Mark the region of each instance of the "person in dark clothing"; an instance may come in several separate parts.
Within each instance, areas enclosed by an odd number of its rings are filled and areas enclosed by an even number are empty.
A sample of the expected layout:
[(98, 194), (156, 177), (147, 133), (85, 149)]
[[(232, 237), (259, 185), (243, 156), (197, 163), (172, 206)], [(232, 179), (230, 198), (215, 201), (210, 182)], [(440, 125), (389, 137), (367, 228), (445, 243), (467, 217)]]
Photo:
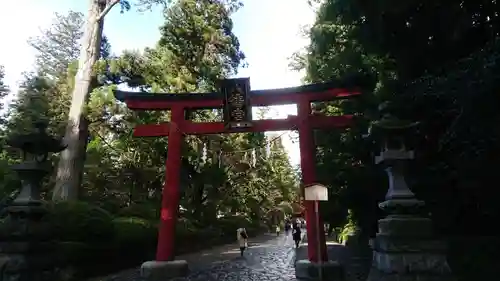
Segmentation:
[(291, 227), (289, 222), (286, 222), (284, 228), (286, 237), (287, 235), (288, 237), (289, 232)]
[(295, 243), (296, 248), (298, 248), (301, 240), (301, 228), (296, 224), (294, 224), (292, 232), (293, 239)]
[(244, 252), (248, 247), (248, 235), (245, 228), (241, 228), (237, 229), (237, 240), (240, 247), (240, 253), (243, 258)]

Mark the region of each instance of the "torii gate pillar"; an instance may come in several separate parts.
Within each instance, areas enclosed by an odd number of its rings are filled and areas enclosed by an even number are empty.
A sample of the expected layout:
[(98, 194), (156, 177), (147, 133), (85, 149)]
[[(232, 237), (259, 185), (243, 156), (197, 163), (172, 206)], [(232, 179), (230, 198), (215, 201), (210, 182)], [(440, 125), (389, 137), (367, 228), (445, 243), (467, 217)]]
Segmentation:
[(180, 191), (179, 187), (180, 183), (181, 161), (181, 153), (183, 134), (180, 127), (184, 118), (184, 108), (180, 106), (176, 106), (171, 108), (171, 125), (169, 128), (168, 149), (167, 150), (166, 169), (165, 173), (166, 177), (164, 187), (162, 191), (161, 210), (160, 216), (159, 231), (156, 256), (156, 261), (169, 261), (174, 259), (175, 247), (174, 249), (176, 227), (180, 198)]
[[(318, 257), (321, 257), (321, 262), (328, 261), (325, 237), (321, 232), (319, 236), (317, 231), (323, 228), (323, 221), (319, 213), (317, 214), (312, 201), (304, 201), (304, 203), (306, 210), (308, 253), (308, 257), (309, 261), (316, 263), (318, 262)], [(315, 145), (313, 135), (313, 128), (311, 127), (309, 122), (303, 122), (298, 126), (299, 138), (299, 143), (301, 159), (300, 165), (301, 163), (302, 181), (305, 186), (316, 182), (315, 155)], [(309, 100), (305, 100), (297, 103), (298, 112), (298, 116), (309, 116), (311, 113), (311, 104)], [(320, 241), (316, 238), (320, 236)], [(320, 225), (317, 227), (318, 221)], [(317, 219), (319, 215), (319, 220)]]

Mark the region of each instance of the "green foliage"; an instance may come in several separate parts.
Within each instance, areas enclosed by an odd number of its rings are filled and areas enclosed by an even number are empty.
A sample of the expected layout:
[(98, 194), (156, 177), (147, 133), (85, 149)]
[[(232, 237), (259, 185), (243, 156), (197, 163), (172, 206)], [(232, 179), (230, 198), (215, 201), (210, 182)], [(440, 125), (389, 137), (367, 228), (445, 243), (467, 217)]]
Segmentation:
[[(73, 274), (80, 277), (87, 277), (104, 274), (131, 267), (142, 261), (154, 258), (158, 234), (157, 219), (150, 220), (139, 217), (144, 217), (139, 208), (134, 209), (134, 216), (117, 216), (113, 218), (109, 213), (96, 206), (82, 202), (70, 202), (66, 201), (48, 205), (50, 212), (46, 219), (50, 221), (55, 234), (54, 238), (58, 242), (57, 259), (59, 267), (65, 270), (72, 268)], [(188, 219), (180, 218), (176, 228), (176, 250), (178, 254), (197, 251), (206, 249), (207, 245), (214, 246), (233, 242), (235, 238), (235, 230), (240, 227), (245, 227), (250, 235), (260, 234), (262, 230), (259, 224), (241, 216), (229, 216), (216, 221), (209, 225), (196, 225)], [(147, 208), (141, 208), (147, 213)]]
[[(5, 71), (4, 67), (0, 65), (0, 101), (1, 99), (2, 103), (0, 103), (0, 109), (2, 109), (4, 108), (4, 104), (3, 103), (4, 99), (10, 92), (8, 85), (6, 85), (4, 81), (5, 75)], [(3, 123), (3, 120), (2, 121)]]
[[(68, 68), (72, 63), (77, 62), (80, 54), (80, 42), (84, 34), (83, 29), (85, 21), (85, 17), (83, 13), (70, 11), (66, 14), (55, 13), (54, 18), (50, 27), (41, 31), (40, 36), (32, 37), (28, 40), (29, 45), (36, 51), (35, 62), (35, 68), (38, 73), (42, 73), (50, 79), (57, 79), (58, 77), (65, 76)], [(101, 58), (109, 58), (111, 51), (111, 46), (107, 38), (104, 35), (101, 44)]]
[[(482, 1), (468, 0), (459, 2), (439, 1), (428, 2), (415, 0), (402, 2), (394, 1), (373, 2), (365, 1), (329, 0), (325, 5), (329, 7), (328, 11), (345, 25), (355, 28), (355, 38), (369, 53), (392, 57), (396, 62), (394, 66), (399, 76), (405, 79), (412, 79), (417, 78), (429, 70), (438, 69), (443, 66), (467, 55), (481, 47), (488, 41), (497, 36), (499, 29), (498, 25), (492, 23), (498, 18), (499, 4), (494, 1)], [(435, 23), (439, 22), (439, 28)]]
[(55, 13), (51, 27), (42, 31), (39, 36), (30, 38), (28, 42), (33, 49), (36, 50), (36, 66), (38, 71), (52, 77), (57, 77), (65, 73), (68, 67), (73, 61), (77, 61), (80, 53), (80, 49), (79, 40), (83, 37), (83, 32), (82, 28), (85, 22), (84, 15), (79, 12), (70, 11), (66, 14)]
[(150, 204), (134, 204), (123, 208), (118, 211), (118, 215), (125, 217), (134, 217), (149, 220), (159, 220), (159, 206)]
[[(0, 202), (0, 216), (3, 216), (2, 210), (9, 202), (12, 198), (13, 193), (19, 188), (20, 184), (17, 177), (13, 171), (8, 167), (17, 161), (10, 158), (11, 151), (7, 151), (5, 148), (5, 135), (8, 134), (8, 130), (5, 129), (5, 125), (7, 122), (4, 117), (5, 116), (0, 116), (0, 125), (3, 126), (0, 130), (0, 145), (2, 145), (4, 149), (0, 153), (0, 194), (1, 198), (3, 198)], [(10, 92), (9, 86), (4, 83), (5, 71), (4, 67), (0, 65), (0, 110), (5, 109), (5, 99)]]
[[(374, 91), (379, 100), (390, 99), (396, 103), (396, 112), (400, 117), (421, 122), (419, 133), (413, 139), (418, 158), (412, 167), (411, 184), (418, 196), (426, 201), (436, 223), (437, 231), (443, 233), (469, 233), (471, 227), (481, 233), (491, 235), (494, 231), (489, 221), (500, 214), (497, 204), (492, 199), (497, 193), (486, 187), (492, 179), (492, 168), (498, 164), (494, 156), (498, 151), (499, 132), (496, 125), (499, 117), (496, 108), (499, 96), (495, 94), (498, 75), (498, 25), (492, 23), (498, 16), (499, 4), (491, 1), (463, 1), (459, 3), (411, 1), (403, 3), (388, 1), (377, 3), (338, 0), (324, 2), (317, 18), (321, 19), (319, 33), (312, 30), (310, 55), (306, 65), (318, 66), (307, 70), (315, 77), (323, 77), (327, 69), (336, 74), (340, 68), (346, 68), (347, 64), (340, 59), (359, 64), (359, 60), (343, 54), (336, 38), (347, 39), (342, 41), (347, 50), (358, 56), (381, 58), (373, 70), (379, 79)], [(332, 25), (341, 26), (344, 34), (333, 31)], [(371, 60), (365, 59), (358, 69), (362, 69)], [(454, 218), (462, 217), (461, 224)], [(440, 21), (438, 28), (432, 23)], [(451, 204), (449, 198), (455, 198)]]
[(126, 256), (130, 255), (135, 256), (138, 262), (142, 259), (153, 255), (156, 248), (158, 233), (158, 229), (151, 221), (135, 217), (118, 217), (113, 220), (114, 230), (114, 236), (113, 243), (115, 243), (114, 247), (117, 251), (117, 256), (123, 255)]
[(49, 120), (49, 102), (52, 92), (51, 82), (44, 78), (34, 74), (25, 74), (25, 80), (21, 86), (16, 99), (9, 107), (7, 127), (9, 134), (15, 134), (26, 133), (32, 131), (34, 122), (42, 119)]
[[(471, 21), (473, 13), (464, 13), (466, 6), (481, 14), (489, 15), (491, 12), (467, 0), (465, 6), (454, 6), (450, 9), (441, 9), (439, 5), (412, 1), (402, 4), (391, 1), (376, 4), (356, 1), (333, 0), (323, 2), (318, 9), (316, 21), (309, 31), (311, 43), (304, 51), (295, 55), (295, 67), (307, 70), (306, 81), (313, 82), (349, 77), (354, 73), (360, 73), (370, 78), (364, 86), (365, 91), (374, 93), (353, 105), (342, 102), (315, 106), (325, 114), (339, 114), (353, 111), (363, 113), (369, 119), (373, 117), (373, 111), (379, 101), (402, 94), (401, 89), (397, 86), (428, 71), (452, 61), (482, 45), (489, 35), (468, 33), (472, 25)], [(376, 221), (377, 213), (376, 201), (381, 200), (386, 187), (384, 177), (372, 163), (374, 147), (367, 143), (361, 136), (367, 132), (369, 124), (367, 120), (361, 122), (353, 129), (342, 132), (318, 132), (315, 139), (318, 144), (318, 167), (320, 179), (329, 185), (331, 194), (336, 203), (324, 208), (326, 214), (346, 214), (345, 209), (351, 208), (356, 221), (374, 230), (373, 225)], [(434, 126), (426, 130), (435, 130), (439, 124), (435, 120), (446, 118), (434, 107), (446, 103), (442, 97), (438, 105), (432, 98), (426, 102), (407, 98), (398, 103), (401, 107), (399, 111), (409, 118), (424, 121), (429, 120)], [(461, 19), (462, 25), (451, 29), (455, 32), (428, 25), (433, 18)], [(442, 52), (449, 46), (456, 46), (457, 42), (468, 42), (461, 48), (454, 47), (452, 52)], [(496, 28), (479, 21), (477, 27), (492, 30)], [(338, 225), (343, 220), (339, 217), (329, 217)], [(436, 88), (422, 90), (421, 94), (436, 92)], [(467, 41), (474, 36), (483, 37), (478, 41)], [(431, 144), (427, 142), (425, 150), (431, 151)], [(450, 84), (451, 87), (457, 88), (456, 84)], [(330, 171), (337, 171), (334, 175)]]
[[(60, 244), (59, 252), (63, 267), (73, 266), (86, 273), (101, 274), (103, 269), (98, 266), (115, 260), (122, 264), (109, 264), (107, 270), (115, 270), (120, 266), (131, 266), (149, 258), (154, 253), (160, 204), (165, 177), (165, 158), (169, 138), (133, 138), (131, 133), (136, 125), (170, 121), (169, 112), (131, 111), (113, 97), (113, 90), (122, 84), (144, 91), (177, 93), (214, 91), (219, 79), (235, 75), (245, 59), (237, 38), (233, 32), (232, 14), (241, 6), (239, 1), (203, 1), (181, 0), (167, 4), (164, 11), (165, 20), (157, 46), (140, 51), (126, 51), (119, 55), (111, 55), (108, 41), (101, 46), (102, 59), (92, 67), (98, 77), (98, 86), (91, 94), (84, 112), (89, 125), (89, 133), (80, 198), (86, 202), (61, 202), (50, 205), (50, 220)], [(182, 149), (180, 218), (176, 230), (176, 250), (180, 253), (203, 249), (210, 245), (233, 242), (237, 227), (245, 227), (251, 235), (262, 232), (261, 221), (267, 212), (281, 202), (292, 202), (297, 200), (298, 177), (288, 158), (280, 139), (266, 136), (262, 133), (222, 135), (185, 136)], [(81, 14), (71, 12), (67, 15), (57, 15), (54, 26), (30, 42), (37, 52), (36, 72), (28, 74), (7, 114), (8, 119), (2, 136), (31, 130), (33, 121), (43, 117), (50, 120), (49, 130), (53, 135), (62, 136), (65, 130), (77, 66), (74, 50), (79, 48), (77, 40), (81, 34), (78, 21)], [(0, 157), (0, 176), (4, 176), (1, 194), (7, 194), (19, 185), (7, 166), (18, 159), (5, 151)], [(215, 110), (197, 110), (187, 113), (188, 118), (198, 122), (219, 121), (222, 113)], [(46, 198), (54, 184), (54, 174), (48, 181), (42, 195)], [(265, 151), (269, 144), (271, 153)]]
[(71, 275), (80, 272), (74, 272), (77, 265), (81, 265), (90, 263), (97, 255), (98, 250), (95, 249), (87, 243), (70, 241), (61, 241), (56, 244), (56, 263), (59, 269), (65, 268), (68, 272), (71, 267)]
[[(235, 232), (237, 228), (242, 227), (247, 228), (245, 227), (249, 227), (252, 225), (252, 221), (248, 218), (240, 216), (226, 216), (221, 218), (220, 218), (217, 223), (221, 226), (224, 232)], [(233, 229), (230, 228), (233, 227)]]
[(234, 74), (244, 56), (239, 47), (238, 39), (232, 32), (233, 24), (230, 17), (231, 13), (224, 1), (208, 1), (180, 0), (165, 11), (166, 24), (160, 28), (161, 36), (159, 46), (164, 47), (173, 57), (174, 67), (178, 67), (183, 76), (178, 76), (175, 81), (177, 90), (194, 90), (181, 83), (204, 84), (209, 87), (213, 87), (216, 80)]
[(499, 258), (496, 251), (500, 248), (500, 242), (497, 237), (491, 236), (479, 236), (472, 240), (469, 237), (459, 236), (449, 239), (449, 245), (450, 249), (448, 255), (448, 262), (452, 271), (457, 275), (457, 280), (462, 281), (475, 280), (489, 278), (488, 276), (493, 276), (499, 273), (498, 264)]
[(52, 229), (55, 235), (55, 239), (62, 241), (90, 243), (108, 243), (113, 236), (114, 232), (112, 221), (112, 215), (100, 208), (85, 202), (57, 202), (49, 205), (50, 212), (47, 218), (52, 225)]
[[(437, 235), (465, 235), (459, 239), (451, 239), (449, 262), (456, 274), (465, 280), (474, 280), (495, 274), (494, 263), (498, 263), (498, 259), (476, 245), (478, 235), (494, 235), (493, 221), (500, 216), (498, 205), (494, 199), (498, 197), (498, 191), (489, 187), (493, 181), (498, 161), (494, 156), (499, 153), (498, 106), (499, 102), (497, 92), (499, 74), (498, 35), (500, 25), (496, 24), (500, 5), (494, 1), (377, 1), (326, 0), (321, 3), (315, 23), (309, 33), (311, 40), (309, 47), (294, 55), (293, 67), (307, 70), (306, 80), (311, 82), (348, 77), (353, 73), (361, 73), (373, 79), (362, 88), (374, 94), (359, 102), (355, 109), (367, 118), (356, 129), (343, 132), (317, 133), (319, 178), (329, 185), (331, 198), (335, 198), (334, 203), (321, 209), (328, 214), (344, 214), (343, 220), (347, 222), (342, 233), (343, 237), (356, 226), (361, 226), (363, 231), (375, 232), (375, 221), (381, 214), (376, 203), (383, 199), (383, 194), (387, 187), (384, 174), (372, 162), (376, 147), (359, 137), (366, 133), (370, 119), (379, 118), (374, 113), (375, 106), (383, 100), (392, 100), (395, 105), (395, 114), (401, 118), (422, 122), (411, 141), (418, 158), (410, 166), (409, 185), (419, 198), (425, 201), (434, 221)], [(345, 113), (353, 110), (342, 103), (315, 105), (324, 114)], [(493, 252), (498, 250), (498, 239), (492, 239), (487, 246)], [(334, 225), (341, 225), (342, 218), (328, 218), (337, 221)], [(348, 217), (346, 209), (351, 209), (353, 213)]]
[(353, 215), (353, 214), (352, 210), (349, 210), (348, 213), (346, 220), (347, 220), (347, 223), (342, 227), (338, 237), (339, 242), (345, 244), (348, 239), (349, 235), (353, 234), (356, 231), (358, 223), (354, 220), (356, 219)]
[[(120, 56), (103, 57), (94, 67), (100, 78), (101, 86), (94, 90), (85, 109), (90, 131), (83, 175), (82, 198), (116, 214), (152, 219), (157, 217), (157, 211), (164, 179), (167, 138), (146, 139), (132, 138), (131, 132), (136, 124), (169, 121), (169, 112), (133, 112), (115, 100), (112, 90), (123, 82), (143, 90), (164, 91), (175, 93), (190, 91), (213, 91), (219, 79), (236, 74), (238, 67), (243, 63), (244, 55), (232, 30), (231, 16), (240, 5), (235, 1), (190, 1), (186, 0), (170, 3), (164, 11), (165, 23), (161, 28), (161, 37), (157, 46), (143, 51), (126, 51)], [(277, 203), (296, 200), (297, 177), (279, 140), (273, 142), (272, 153), (268, 158), (265, 152), (268, 140), (262, 133), (186, 137), (183, 148), (181, 214), (198, 225), (206, 225), (216, 221), (218, 215), (244, 214), (256, 219), (261, 217)], [(61, 136), (65, 130), (70, 101), (69, 94), (73, 87), (76, 64), (73, 50), (78, 49), (79, 25), (81, 15), (76, 12), (66, 15), (56, 15), (53, 28), (42, 32), (42, 36), (31, 40), (41, 60), (39, 72), (28, 75), (15, 103), (11, 104), (8, 114), (8, 134), (31, 129), (33, 120), (42, 117), (49, 119), (51, 133)], [(189, 118), (202, 122), (220, 120), (220, 112), (203, 110), (188, 112)], [(48, 182), (50, 187), (53, 183), (53, 177)], [(148, 212), (148, 206), (155, 206)], [(51, 52), (54, 48), (61, 52)]]

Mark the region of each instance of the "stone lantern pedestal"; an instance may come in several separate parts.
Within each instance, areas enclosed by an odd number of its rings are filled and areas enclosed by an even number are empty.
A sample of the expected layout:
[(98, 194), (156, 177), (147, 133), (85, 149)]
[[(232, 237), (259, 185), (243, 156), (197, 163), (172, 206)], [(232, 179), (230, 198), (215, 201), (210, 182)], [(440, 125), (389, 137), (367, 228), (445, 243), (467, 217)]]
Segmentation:
[(407, 162), (415, 157), (413, 151), (407, 150), (405, 140), (416, 124), (399, 120), (387, 114), (382, 120), (375, 124), (377, 131), (382, 133), (384, 144), (379, 156), (375, 159), (377, 163), (385, 164), (389, 182), (389, 189), (386, 195), (386, 200), (379, 204), (380, 208), (388, 213), (387, 217), (379, 220), (377, 237), (372, 240), (373, 258), (368, 281), (440, 281), (455, 280), (448, 265), (446, 258), (446, 244), (442, 241), (434, 240), (432, 230), (432, 221), (428, 218), (419, 216), (419, 211), (425, 206), (424, 202), (416, 199), (414, 193), (408, 188), (405, 178), (405, 171)]
[(59, 141), (51, 138), (45, 132), (45, 125), (41, 123), (36, 125), (39, 131), (36, 133), (17, 136), (7, 141), (9, 145), (22, 151), (23, 155), (23, 162), (12, 167), (17, 173), (22, 183), (22, 190), (10, 206), (6, 208), (8, 216), (4, 222), (0, 224), (0, 280), (19, 281), (55, 281), (54, 267), (55, 253), (50, 226), (44, 218), (48, 211), (40, 199), (40, 183), (50, 170), (50, 166), (47, 160), (48, 153), (61, 151), (64, 147), (60, 145)]

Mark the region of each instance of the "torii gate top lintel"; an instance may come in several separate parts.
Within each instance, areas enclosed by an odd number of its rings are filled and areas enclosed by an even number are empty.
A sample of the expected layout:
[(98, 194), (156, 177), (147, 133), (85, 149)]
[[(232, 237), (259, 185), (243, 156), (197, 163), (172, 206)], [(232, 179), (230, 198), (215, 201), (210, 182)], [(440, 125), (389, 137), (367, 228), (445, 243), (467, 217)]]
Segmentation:
[[(306, 100), (310, 102), (323, 101), (329, 101), (341, 98), (347, 98), (359, 95), (361, 94), (360, 88), (350, 83), (339, 80), (323, 83), (310, 84), (300, 86), (274, 89), (252, 90), (249, 93), (249, 98), (252, 106), (262, 106), (292, 104), (302, 102)], [(177, 104), (182, 103), (184, 108), (218, 108), (223, 106), (224, 95), (220, 92), (198, 93), (153, 93), (133, 92), (114, 90), (115, 99), (126, 103), (129, 108), (135, 110), (162, 110), (169, 109)]]

